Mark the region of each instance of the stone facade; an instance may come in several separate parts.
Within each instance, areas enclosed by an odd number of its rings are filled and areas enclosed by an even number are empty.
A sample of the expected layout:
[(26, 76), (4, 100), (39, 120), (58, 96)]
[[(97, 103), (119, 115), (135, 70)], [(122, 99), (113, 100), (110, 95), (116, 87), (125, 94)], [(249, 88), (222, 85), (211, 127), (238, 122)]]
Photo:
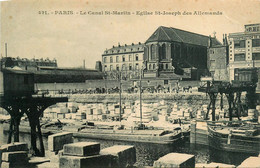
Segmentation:
[(221, 45), (213, 46), (209, 48), (208, 59), (207, 58), (208, 63), (207, 63), (210, 74), (213, 78), (214, 80), (223, 81), (228, 81), (229, 79), (228, 64), (228, 48), (227, 39), (226, 35), (224, 36), (223, 37), (223, 45)]
[(144, 46), (145, 45), (139, 42), (138, 44), (124, 45), (113, 46), (112, 48), (108, 49), (105, 50), (103, 55), (102, 56), (102, 69), (105, 74), (107, 79), (117, 79), (120, 71), (123, 79), (129, 79), (137, 77), (139, 77), (140, 73), (140, 71), (143, 65)]
[(170, 27), (165, 27), (161, 26), (151, 35), (145, 43), (144, 58), (146, 62), (146, 69), (144, 73), (144, 77), (148, 77), (159, 78), (163, 76), (168, 76), (169, 79), (174, 78), (173, 74), (181, 75), (180, 78), (199, 79), (201, 75), (205, 75), (207, 72), (207, 55), (209, 47), (222, 44), (214, 37), (210, 37)]
[(229, 81), (236, 80), (247, 80), (245, 79), (249, 77), (246, 75), (240, 75), (239, 72), (241, 69), (245, 69), (260, 68), (260, 22), (259, 24), (255, 24), (245, 25), (245, 30), (244, 32), (234, 33), (230, 33), (229, 36), (230, 45), (229, 48), (229, 66), (230, 76)]

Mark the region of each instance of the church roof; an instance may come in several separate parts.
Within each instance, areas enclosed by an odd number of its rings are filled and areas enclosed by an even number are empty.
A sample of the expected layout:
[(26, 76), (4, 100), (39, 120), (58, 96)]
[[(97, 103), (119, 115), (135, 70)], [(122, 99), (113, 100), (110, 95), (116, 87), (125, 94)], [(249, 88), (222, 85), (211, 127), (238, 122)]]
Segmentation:
[[(145, 43), (158, 41), (165, 42), (173, 42), (173, 41), (177, 42), (181, 42), (195, 45), (199, 45), (203, 46), (208, 47), (209, 44), (208, 41), (210, 37), (208, 36), (203, 35), (191, 32), (186, 31), (179, 29), (171, 27), (166, 27), (160, 26), (148, 39)], [(212, 46), (221, 44), (214, 36), (212, 39), (211, 37)]]

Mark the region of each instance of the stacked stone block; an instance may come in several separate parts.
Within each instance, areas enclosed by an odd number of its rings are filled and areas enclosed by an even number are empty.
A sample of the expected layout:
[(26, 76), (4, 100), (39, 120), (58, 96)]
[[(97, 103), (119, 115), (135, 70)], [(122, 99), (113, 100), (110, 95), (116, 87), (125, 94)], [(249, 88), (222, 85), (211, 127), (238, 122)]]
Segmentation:
[(73, 133), (65, 132), (61, 133), (59, 133), (48, 136), (48, 151), (46, 151), (46, 157), (50, 159), (50, 162), (46, 163), (44, 163), (37, 165), (37, 168), (44, 168), (49, 167), (54, 168), (58, 168), (59, 162), (60, 157), (63, 155), (63, 146), (66, 144), (73, 143)]
[(132, 167), (136, 161), (136, 151), (134, 147), (132, 146), (116, 145), (111, 147), (103, 149), (100, 151), (100, 155), (108, 155), (112, 156), (113, 160), (113, 167)]
[(171, 168), (187, 168), (185, 167), (194, 168), (195, 166), (195, 156), (193, 155), (188, 154), (174, 153), (170, 153), (160, 158), (156, 161), (154, 162), (153, 167), (160, 168), (160, 167)]
[(243, 161), (238, 167), (239, 168), (243, 168), (248, 167), (255, 168), (260, 167), (260, 157), (252, 157), (254, 156), (250, 157)]
[(88, 167), (95, 168), (100, 168), (104, 167), (108, 168), (112, 168), (132, 166), (136, 161), (136, 157), (135, 148), (132, 146), (115, 146), (108, 148), (106, 148), (100, 151), (100, 144), (95, 142), (77, 142), (79, 143), (68, 144), (64, 145), (63, 151), (63, 155), (60, 158), (59, 163), (59, 167), (66, 168), (83, 168)]
[(14, 143), (3, 145), (0, 148), (0, 162), (1, 168), (23, 168), (28, 167), (28, 146), (26, 143), (21, 143), (17, 142), (15, 143)]

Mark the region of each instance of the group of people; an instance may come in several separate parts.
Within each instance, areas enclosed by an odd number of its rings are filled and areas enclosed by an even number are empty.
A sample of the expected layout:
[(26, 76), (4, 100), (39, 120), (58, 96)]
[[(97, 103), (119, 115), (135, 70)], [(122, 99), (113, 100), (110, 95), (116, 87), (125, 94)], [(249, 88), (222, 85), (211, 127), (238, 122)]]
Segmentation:
[[(38, 91), (38, 94), (48, 95), (49, 94), (113, 94), (118, 93), (120, 92), (120, 88), (116, 86), (117, 87), (109, 88), (99, 87), (95, 88), (83, 89), (74, 89), (62, 90), (64, 89), (53, 91), (46, 90), (44, 91)], [(186, 87), (174, 87), (172, 88), (164, 86), (159, 85), (156, 87), (142, 87), (142, 93), (192, 93), (192, 89), (194, 89), (190, 86)], [(122, 93), (128, 93), (130, 94), (135, 93), (139, 93), (139, 87), (135, 86), (131, 87), (122, 89)]]

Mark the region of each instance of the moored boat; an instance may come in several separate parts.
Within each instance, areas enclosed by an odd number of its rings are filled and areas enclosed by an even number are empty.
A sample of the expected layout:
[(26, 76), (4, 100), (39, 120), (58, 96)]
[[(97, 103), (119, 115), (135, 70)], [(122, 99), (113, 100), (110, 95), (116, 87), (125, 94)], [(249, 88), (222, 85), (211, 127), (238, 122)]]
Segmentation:
[[(74, 137), (91, 139), (112, 140), (118, 141), (137, 142), (153, 143), (162, 144), (174, 144), (174, 143), (186, 140), (190, 133), (190, 128), (188, 127), (183, 128), (179, 127), (171, 130), (153, 129), (149, 129), (139, 130), (135, 129), (131, 130), (127, 129), (115, 129), (111, 126), (99, 125), (84, 125), (80, 124), (74, 125), (56, 122), (50, 122), (42, 125), (41, 129), (43, 134), (43, 135), (47, 136), (51, 134), (58, 133), (64, 131), (68, 132), (72, 132)], [(30, 133), (30, 128), (28, 122), (23, 122), (20, 126), (20, 132), (25, 133)], [(3, 123), (3, 127), (4, 131), (9, 131), (9, 123)]]
[(208, 122), (208, 133), (209, 145), (214, 148), (221, 150), (224, 150), (232, 152), (254, 153), (259, 153), (260, 149), (260, 124), (254, 123), (256, 124), (250, 123), (244, 123), (240, 122), (235, 124), (230, 122), (223, 122), (215, 123), (217, 122), (212, 123)]

